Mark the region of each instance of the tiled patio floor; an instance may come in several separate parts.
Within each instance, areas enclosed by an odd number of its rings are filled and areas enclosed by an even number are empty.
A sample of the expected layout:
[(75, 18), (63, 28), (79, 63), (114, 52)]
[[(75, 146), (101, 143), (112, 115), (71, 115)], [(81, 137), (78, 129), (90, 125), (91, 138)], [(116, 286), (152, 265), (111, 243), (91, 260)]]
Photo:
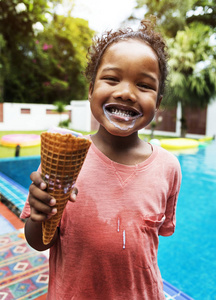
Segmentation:
[(3, 204), (0, 201), (0, 223), (1, 225), (0, 234), (2, 234), (13, 231), (13, 230), (20, 229), (24, 227), (24, 223), (12, 212)]
[(188, 296), (187, 295), (176, 288), (169, 283), (164, 280), (163, 279), (163, 284), (164, 292), (166, 299), (167, 300), (194, 300), (194, 299)]
[[(48, 256), (41, 252), (38, 252), (28, 245), (25, 239), (23, 231), (23, 223), (14, 214), (14, 218), (11, 217), (11, 212), (0, 202), (0, 212), (4, 211), (4, 217), (0, 214), (0, 299), (8, 299), (13, 300), (18, 299), (45, 300), (47, 291), (48, 281)], [(6, 219), (7, 215), (13, 225)], [(2, 235), (3, 229), (2, 231), (4, 225), (4, 232)]]

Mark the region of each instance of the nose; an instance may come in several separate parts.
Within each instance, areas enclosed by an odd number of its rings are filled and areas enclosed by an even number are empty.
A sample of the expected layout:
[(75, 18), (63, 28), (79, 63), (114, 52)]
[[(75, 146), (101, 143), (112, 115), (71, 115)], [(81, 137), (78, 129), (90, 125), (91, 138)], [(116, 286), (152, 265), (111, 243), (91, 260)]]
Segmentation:
[(129, 100), (133, 102), (137, 101), (136, 100), (135, 89), (131, 83), (125, 82), (120, 82), (116, 87), (116, 89), (113, 95), (116, 99), (118, 98), (123, 100), (125, 101)]

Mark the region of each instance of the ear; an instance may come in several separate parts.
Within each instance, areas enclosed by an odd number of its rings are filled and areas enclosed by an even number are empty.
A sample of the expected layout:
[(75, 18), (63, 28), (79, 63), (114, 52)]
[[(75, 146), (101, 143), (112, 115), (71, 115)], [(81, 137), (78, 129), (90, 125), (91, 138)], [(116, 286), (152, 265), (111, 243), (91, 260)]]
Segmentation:
[(90, 82), (88, 96), (88, 100), (91, 101), (93, 91), (94, 87), (92, 82)]
[(158, 110), (160, 106), (161, 102), (163, 98), (163, 95), (161, 95), (157, 100), (156, 106), (156, 110)]

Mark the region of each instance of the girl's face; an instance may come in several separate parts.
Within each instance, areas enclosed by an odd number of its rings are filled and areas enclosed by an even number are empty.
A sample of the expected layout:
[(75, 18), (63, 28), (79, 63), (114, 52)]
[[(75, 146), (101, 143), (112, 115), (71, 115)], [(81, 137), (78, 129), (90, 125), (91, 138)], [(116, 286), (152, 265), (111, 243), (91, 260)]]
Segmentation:
[(110, 133), (117, 136), (127, 136), (145, 127), (150, 123), (154, 116), (156, 111), (160, 104), (162, 97), (157, 100), (159, 88), (159, 66), (157, 57), (152, 48), (140, 40), (132, 40), (118, 42), (110, 46), (105, 52), (102, 58), (95, 80), (94, 87), (90, 85), (89, 93), (89, 97), (92, 113), (99, 123)]

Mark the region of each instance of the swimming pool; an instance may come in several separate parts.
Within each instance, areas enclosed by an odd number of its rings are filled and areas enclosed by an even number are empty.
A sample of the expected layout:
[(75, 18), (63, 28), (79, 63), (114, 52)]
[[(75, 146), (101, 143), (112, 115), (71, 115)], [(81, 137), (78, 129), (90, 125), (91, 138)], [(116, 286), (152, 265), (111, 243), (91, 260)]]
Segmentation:
[(177, 207), (177, 224), (175, 234), (170, 237), (160, 237), (158, 260), (162, 276), (166, 280), (196, 300), (212, 300), (216, 299), (216, 142), (213, 142), (205, 148), (201, 148), (196, 154), (186, 155), (178, 155), (182, 170), (183, 179)]
[[(177, 209), (177, 224), (175, 234), (170, 237), (160, 237), (158, 260), (163, 279), (167, 281), (196, 300), (212, 300), (216, 299), (216, 142), (213, 142), (205, 148), (201, 148), (196, 154), (178, 155), (179, 160), (182, 168), (183, 179)], [(27, 189), (29, 185), (29, 175), (32, 170), (36, 169), (40, 161), (40, 157), (30, 157), (22, 159), (12, 158), (7, 161), (3, 159), (0, 165), (0, 171), (10, 172), (7, 175), (13, 178), (17, 176), (16, 180)], [(7, 189), (11, 189), (11, 183)], [(31, 166), (31, 171), (29, 169), (29, 163)]]

